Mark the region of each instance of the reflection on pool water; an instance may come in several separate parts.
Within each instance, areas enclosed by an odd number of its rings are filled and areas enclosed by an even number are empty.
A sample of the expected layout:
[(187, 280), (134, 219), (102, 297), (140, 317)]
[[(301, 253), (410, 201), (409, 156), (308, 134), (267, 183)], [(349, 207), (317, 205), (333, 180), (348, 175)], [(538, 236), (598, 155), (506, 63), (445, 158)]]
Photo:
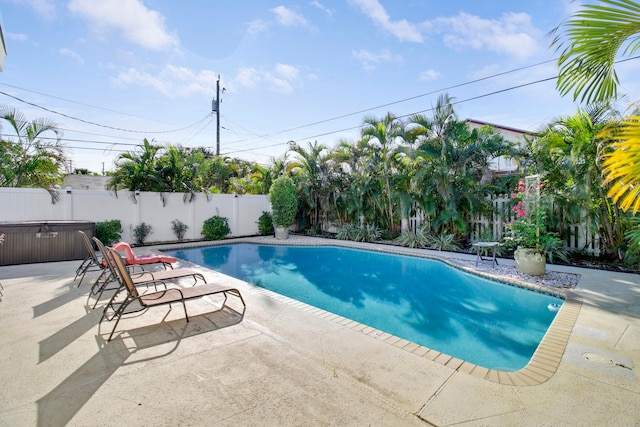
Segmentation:
[(558, 305), (564, 301), (555, 297), (489, 280), (459, 270), (437, 260), (337, 247), (307, 247), (239, 243), (215, 246), (174, 250), (167, 253), (353, 320), (418, 344), (483, 367), (507, 371), (521, 369), (528, 363), (556, 314)]

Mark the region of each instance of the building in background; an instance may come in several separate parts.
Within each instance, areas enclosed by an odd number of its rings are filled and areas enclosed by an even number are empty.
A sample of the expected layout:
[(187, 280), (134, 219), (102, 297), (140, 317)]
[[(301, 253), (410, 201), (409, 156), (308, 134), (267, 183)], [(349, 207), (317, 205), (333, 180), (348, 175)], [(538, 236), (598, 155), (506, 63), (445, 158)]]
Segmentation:
[[(536, 134), (531, 132), (495, 124), (472, 119), (466, 119), (466, 122), (470, 130), (487, 126), (492, 128), (501, 135), (503, 136), (506, 141), (518, 144), (518, 148), (524, 148), (526, 143), (526, 139), (530, 140), (536, 137)], [(514, 159), (502, 156), (491, 160), (490, 169), (497, 175), (514, 173), (518, 171), (518, 162)]]

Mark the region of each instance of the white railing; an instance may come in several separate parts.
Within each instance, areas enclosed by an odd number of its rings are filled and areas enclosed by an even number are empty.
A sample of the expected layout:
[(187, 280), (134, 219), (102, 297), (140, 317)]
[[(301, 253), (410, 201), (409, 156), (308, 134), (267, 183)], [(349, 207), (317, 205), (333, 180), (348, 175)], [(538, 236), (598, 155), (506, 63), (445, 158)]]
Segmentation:
[(212, 195), (198, 194), (192, 202), (183, 202), (183, 194), (173, 193), (165, 194), (166, 202), (164, 206), (158, 193), (144, 192), (137, 193), (135, 201), (127, 190), (119, 192), (117, 197), (111, 192), (104, 190), (87, 190), (67, 189), (59, 190), (60, 199), (56, 204), (51, 204), (51, 197), (45, 190), (39, 189), (0, 187), (0, 221), (59, 221), (82, 220), (97, 222), (119, 219), (123, 228), (122, 239), (133, 243), (132, 232), (135, 227), (143, 222), (152, 226), (152, 232), (147, 239), (148, 242), (171, 241), (177, 240), (170, 223), (176, 219), (189, 226), (184, 239), (201, 239), (202, 226), (205, 220), (215, 215), (228, 218), (231, 231), (230, 237), (248, 236), (258, 234), (257, 221), (263, 211), (271, 212), (271, 206), (267, 195), (236, 195), (232, 194)]

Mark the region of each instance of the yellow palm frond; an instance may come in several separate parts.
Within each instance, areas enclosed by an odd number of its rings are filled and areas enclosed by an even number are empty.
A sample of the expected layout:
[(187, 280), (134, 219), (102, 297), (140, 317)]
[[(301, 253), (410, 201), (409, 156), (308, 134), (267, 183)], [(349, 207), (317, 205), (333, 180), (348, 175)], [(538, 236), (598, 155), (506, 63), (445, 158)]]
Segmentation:
[(615, 128), (606, 128), (600, 136), (609, 136), (614, 142), (614, 150), (604, 155), (603, 170), (605, 177), (604, 184), (612, 184), (607, 194), (625, 211), (631, 210), (635, 213), (640, 211), (640, 116), (628, 116)]

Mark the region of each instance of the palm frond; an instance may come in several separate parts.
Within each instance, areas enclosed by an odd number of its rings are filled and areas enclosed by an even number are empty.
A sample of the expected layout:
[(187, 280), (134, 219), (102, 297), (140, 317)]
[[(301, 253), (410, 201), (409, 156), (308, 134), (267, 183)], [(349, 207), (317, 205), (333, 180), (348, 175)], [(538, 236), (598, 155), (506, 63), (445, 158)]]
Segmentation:
[(587, 104), (614, 99), (617, 95), (618, 77), (615, 71), (615, 62), (617, 54), (632, 55), (640, 48), (640, 4), (630, 0), (601, 0), (602, 4), (586, 5), (571, 18), (554, 29), (549, 35), (555, 35), (550, 45), (560, 51), (559, 64), (559, 76), (556, 87), (562, 95), (573, 93), (573, 99)]
[(614, 142), (614, 150), (605, 154), (605, 159), (603, 163), (603, 171), (605, 175), (605, 184), (612, 184), (607, 194), (625, 211), (631, 210), (635, 213), (640, 210), (640, 116), (628, 116), (616, 128), (610, 127), (605, 128), (600, 136), (611, 136)]

